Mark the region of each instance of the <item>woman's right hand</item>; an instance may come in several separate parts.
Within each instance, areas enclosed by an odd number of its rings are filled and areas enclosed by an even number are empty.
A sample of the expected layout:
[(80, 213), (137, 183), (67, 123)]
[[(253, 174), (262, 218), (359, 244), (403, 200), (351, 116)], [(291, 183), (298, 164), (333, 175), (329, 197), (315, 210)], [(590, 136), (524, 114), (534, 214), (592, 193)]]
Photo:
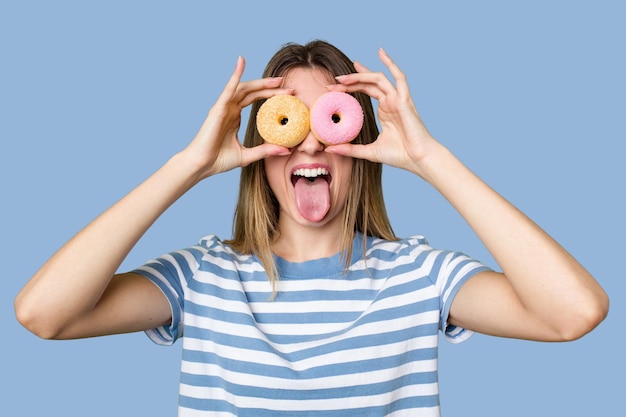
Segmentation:
[(290, 152), (288, 148), (266, 143), (252, 148), (245, 148), (238, 139), (238, 133), (241, 123), (241, 110), (256, 100), (262, 98), (268, 98), (278, 94), (293, 94), (290, 89), (280, 88), (282, 81), (282, 77), (258, 79), (241, 83), (241, 78), (246, 64), (243, 58), (239, 57), (234, 71), (223, 91), (212, 108), (196, 136), (183, 152), (195, 165), (198, 171), (200, 179), (246, 165), (269, 156), (285, 155)]
[(244, 60), (239, 58), (234, 72), (193, 141), (181, 152), (175, 155), (150, 177), (99, 216), (71, 239), (38, 270), (16, 297), (15, 308), (18, 320), (28, 329), (41, 337), (59, 339), (78, 338), (143, 330), (167, 323), (171, 318), (170, 305), (159, 289), (145, 278), (132, 274), (115, 275), (122, 262), (139, 239), (165, 210), (200, 180), (211, 175), (249, 164), (267, 156), (289, 153), (288, 149), (276, 145), (264, 144), (251, 148), (243, 148), (237, 137), (243, 108), (260, 98), (267, 98), (277, 94), (293, 94), (292, 90), (281, 88), (282, 78), (270, 78), (239, 82), (245, 66)]

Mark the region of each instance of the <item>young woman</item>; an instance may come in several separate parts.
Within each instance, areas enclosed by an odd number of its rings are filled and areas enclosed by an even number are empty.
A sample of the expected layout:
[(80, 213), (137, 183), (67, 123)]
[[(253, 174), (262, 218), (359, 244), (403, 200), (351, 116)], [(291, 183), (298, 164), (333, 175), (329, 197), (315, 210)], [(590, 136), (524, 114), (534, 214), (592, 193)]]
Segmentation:
[[(382, 49), (378, 54), (395, 81), (351, 61), (335, 47), (321, 40), (304, 45), (287, 44), (270, 60), (262, 79), (241, 82), (245, 62), (240, 57), (232, 76), (193, 141), (144, 182), (66, 243), (32, 278), (16, 298), (17, 319), (31, 331), (43, 338), (70, 339), (144, 330), (156, 343), (169, 344), (183, 337), (179, 410), (181, 416), (218, 415), (439, 416), (437, 373), (438, 331), (457, 343), (474, 333), (545, 341), (575, 340), (593, 329), (608, 313), (608, 297), (586, 270), (540, 228), (478, 178), (429, 134), (415, 109), (404, 74)], [(152, 223), (175, 201), (200, 181), (241, 166), (242, 172), (233, 238), (225, 242), (210, 234), (194, 246), (165, 255), (129, 273), (115, 274), (124, 258)], [(381, 186), (382, 163), (407, 170), (431, 184), (455, 207), (482, 240), (503, 272), (496, 272), (459, 252), (433, 249), (423, 237), (396, 238), (386, 215)], [(318, 97), (329, 91), (347, 92), (358, 98), (366, 117), (360, 134), (352, 143), (325, 147), (310, 132), (300, 144), (290, 149), (264, 142), (255, 127), (257, 111), (264, 100), (283, 93), (297, 96), (311, 109)], [(238, 139), (242, 109), (253, 104), (243, 147)], [(378, 130), (370, 98), (378, 100)], [(311, 182), (301, 178), (307, 168), (313, 172)]]

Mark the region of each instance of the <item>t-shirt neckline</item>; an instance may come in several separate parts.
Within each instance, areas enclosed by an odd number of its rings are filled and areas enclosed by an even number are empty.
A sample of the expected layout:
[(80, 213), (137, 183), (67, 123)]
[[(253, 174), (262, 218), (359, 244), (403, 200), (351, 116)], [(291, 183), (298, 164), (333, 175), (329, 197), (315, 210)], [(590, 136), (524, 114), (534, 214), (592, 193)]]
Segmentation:
[[(341, 251), (331, 256), (317, 259), (300, 262), (291, 262), (279, 256), (273, 255), (281, 278), (297, 278), (301, 279), (308, 278), (312, 279), (322, 277), (326, 277), (343, 273), (345, 269), (345, 264)], [(363, 236), (361, 232), (356, 232), (353, 242), (351, 264), (352, 264), (363, 258)]]

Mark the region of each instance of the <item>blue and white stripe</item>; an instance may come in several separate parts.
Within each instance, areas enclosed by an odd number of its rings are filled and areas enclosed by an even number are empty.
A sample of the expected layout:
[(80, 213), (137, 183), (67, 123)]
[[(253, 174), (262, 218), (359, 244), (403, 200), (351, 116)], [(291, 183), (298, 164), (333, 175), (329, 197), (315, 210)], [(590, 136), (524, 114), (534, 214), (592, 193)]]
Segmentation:
[(136, 271), (156, 283), (171, 303), (173, 320), (170, 326), (146, 332), (158, 344), (171, 344), (184, 334), (179, 407), (180, 416), (337, 416), (439, 416), (439, 400), (437, 370), (438, 333), (441, 328), (449, 340), (456, 342), (466, 339), (472, 332), (446, 324), (451, 300), (462, 284), (476, 273), (486, 269), (484, 265), (460, 253), (432, 249), (420, 235), (396, 242), (367, 238), (367, 260), (363, 261), (362, 238), (360, 234), (354, 241), (353, 258), (347, 272), (340, 256), (299, 263), (290, 263), (280, 258), (276, 259), (281, 276), (276, 297), (272, 300), (272, 290), (261, 264), (255, 256), (238, 254), (214, 236), (206, 237), (196, 246), (169, 254), (150, 262)]

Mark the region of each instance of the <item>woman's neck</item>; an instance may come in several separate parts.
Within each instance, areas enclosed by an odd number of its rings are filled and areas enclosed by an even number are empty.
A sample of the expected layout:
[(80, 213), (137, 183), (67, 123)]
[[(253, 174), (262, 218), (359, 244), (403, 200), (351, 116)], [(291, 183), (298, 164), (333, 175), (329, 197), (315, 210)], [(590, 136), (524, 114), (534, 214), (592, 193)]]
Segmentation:
[(329, 257), (341, 251), (341, 228), (339, 224), (328, 224), (317, 226), (307, 226), (288, 221), (280, 222), (280, 231), (279, 236), (273, 244), (272, 249), (274, 254), (290, 262), (300, 262)]

